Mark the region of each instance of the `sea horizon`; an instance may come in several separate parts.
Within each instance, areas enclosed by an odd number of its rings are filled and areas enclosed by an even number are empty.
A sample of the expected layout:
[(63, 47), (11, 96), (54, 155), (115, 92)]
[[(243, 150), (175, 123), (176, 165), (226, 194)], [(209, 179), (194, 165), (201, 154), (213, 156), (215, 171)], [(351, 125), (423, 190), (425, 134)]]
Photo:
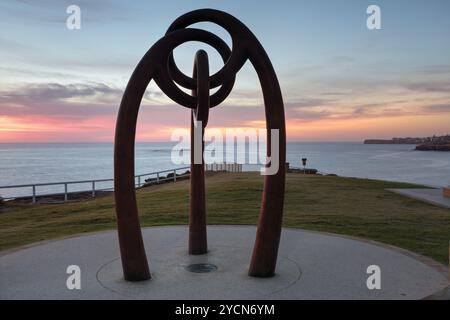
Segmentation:
[[(46, 141), (32, 142), (23, 141), (19, 142), (0, 142), (0, 145), (13, 145), (17, 144), (21, 145), (44, 144), (114, 144), (114, 141), (86, 141), (64, 142), (57, 142), (53, 141), (45, 142)], [(286, 143), (364, 143), (365, 138), (362, 140), (287, 140)], [(141, 143), (176, 143), (176, 141), (164, 140), (152, 141), (136, 141), (136, 144)]]
[[(323, 174), (335, 174), (340, 176), (406, 182), (435, 187), (450, 185), (450, 153), (435, 151), (415, 151), (413, 145), (402, 144), (372, 145), (365, 144), (361, 141), (288, 141), (287, 146), (287, 160), (291, 167), (302, 167), (301, 158), (307, 158), (307, 167), (316, 169)], [(113, 178), (113, 142), (59, 142), (41, 143), (0, 143), (0, 186), (86, 180), (109, 179)], [(136, 142), (136, 156), (135, 165), (136, 175), (188, 166), (191, 164), (174, 164), (171, 159), (172, 147), (179, 142), (142, 142)], [(1, 189), (0, 195), (4, 197), (20, 195), (29, 195), (30, 189), (16, 194), (18, 190)], [(245, 171), (258, 171), (261, 165), (249, 164), (247, 160), (243, 167)], [(61, 187), (40, 187), (39, 192), (59, 192)], [(80, 186), (79, 190), (90, 188), (86, 186)], [(246, 151), (246, 161), (250, 156)], [(79, 191), (76, 187), (71, 191)]]

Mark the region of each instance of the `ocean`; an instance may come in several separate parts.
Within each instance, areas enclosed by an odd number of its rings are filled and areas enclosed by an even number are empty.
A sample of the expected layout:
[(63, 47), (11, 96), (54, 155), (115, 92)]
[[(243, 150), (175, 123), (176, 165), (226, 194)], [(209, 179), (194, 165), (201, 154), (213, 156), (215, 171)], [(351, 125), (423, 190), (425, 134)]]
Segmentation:
[[(450, 185), (450, 152), (414, 151), (414, 145), (366, 145), (361, 142), (290, 142), (287, 146), (287, 160), (293, 167), (301, 167), (301, 158), (307, 158), (307, 167), (317, 169), (323, 173), (333, 173), (340, 176), (379, 179), (422, 184), (432, 186)], [(113, 143), (49, 143), (29, 144), (21, 143), (19, 144), (0, 144), (0, 186), (80, 180), (105, 179), (113, 177)], [(142, 142), (136, 144), (136, 174), (140, 174), (186, 166), (173, 164), (171, 160), (171, 151), (176, 142)], [(0, 189), (0, 196), (7, 197), (31, 194), (31, 188), (25, 189)], [(61, 186), (48, 186), (38, 188), (37, 193), (62, 192)], [(90, 189), (90, 185), (70, 186), (71, 191)], [(244, 166), (244, 170), (258, 170), (260, 166), (256, 165)], [(103, 187), (108, 187), (106, 182)]]

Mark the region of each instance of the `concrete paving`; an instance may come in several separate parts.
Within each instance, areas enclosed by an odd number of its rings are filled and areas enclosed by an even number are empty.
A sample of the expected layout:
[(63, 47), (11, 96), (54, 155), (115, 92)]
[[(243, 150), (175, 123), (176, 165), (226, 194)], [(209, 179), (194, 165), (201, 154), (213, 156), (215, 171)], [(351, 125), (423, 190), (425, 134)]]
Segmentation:
[(412, 198), (419, 200), (446, 208), (450, 208), (450, 198), (444, 197), (442, 189), (386, 189), (392, 192), (396, 193)]
[[(143, 234), (153, 279), (144, 282), (132, 283), (123, 281), (116, 231), (108, 231), (48, 242), (6, 253), (0, 256), (0, 299), (423, 299), (449, 286), (446, 273), (429, 264), (426, 259), (405, 251), (382, 245), (334, 235), (294, 229), (283, 229), (277, 266), (276, 276), (268, 279), (253, 278), (246, 275), (256, 231), (253, 226), (208, 226), (209, 253), (201, 256), (189, 256), (186, 251), (187, 230), (186, 226), (143, 228)], [(78, 265), (81, 269), (81, 290), (68, 290), (66, 286), (67, 277), (66, 270), (69, 265)], [(366, 272), (368, 265), (378, 265), (381, 269), (381, 290), (368, 290), (366, 283), (369, 276)], [(217, 270), (209, 273), (190, 273), (185, 267), (197, 263), (209, 263), (217, 266)]]

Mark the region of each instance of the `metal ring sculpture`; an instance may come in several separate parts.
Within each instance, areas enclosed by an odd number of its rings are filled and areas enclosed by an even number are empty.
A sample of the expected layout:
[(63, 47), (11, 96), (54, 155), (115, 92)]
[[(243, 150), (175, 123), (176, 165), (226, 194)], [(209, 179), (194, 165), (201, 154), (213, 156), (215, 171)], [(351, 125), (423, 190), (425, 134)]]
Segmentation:
[[(270, 133), (273, 129), (279, 130), (279, 169), (276, 174), (265, 176), (263, 193), (255, 243), (248, 274), (257, 277), (269, 277), (274, 275), (280, 238), (284, 197), (286, 140), (284, 107), (280, 87), (273, 67), (264, 49), (252, 32), (241, 22), (227, 13), (210, 9), (201, 9), (182, 15), (172, 23), (165, 36), (158, 41), (148, 50), (135, 69), (128, 83), (121, 102), (116, 125), (114, 151), (115, 197), (119, 239), (124, 278), (129, 281), (138, 281), (150, 279), (150, 274), (139, 222), (135, 191), (134, 151), (136, 126), (139, 107), (144, 93), (149, 83), (153, 79), (162, 91), (176, 103), (196, 111), (192, 113), (206, 124), (208, 116), (208, 109), (216, 106), (226, 99), (233, 87), (236, 74), (248, 59), (255, 68), (262, 88), (265, 108), (267, 135), (267, 156), (270, 157), (271, 144)], [(197, 53), (194, 68), (194, 77), (189, 77), (182, 73), (175, 64), (172, 51), (178, 46), (189, 41), (198, 41), (208, 44), (218, 51), (225, 64), (221, 70), (209, 77), (207, 54), (203, 50)], [(204, 180), (196, 179), (204, 174), (194, 169), (191, 174), (190, 236), (189, 245), (191, 254), (206, 252), (206, 221), (203, 212), (195, 216), (195, 210), (203, 210), (197, 206), (204, 201)], [(228, 31), (232, 39), (232, 52), (227, 44), (215, 35), (207, 31), (187, 27), (198, 22), (213, 22)], [(193, 92), (191, 96), (180, 89), (175, 83)], [(220, 87), (217, 92), (209, 96), (209, 89)], [(203, 190), (195, 194), (197, 187)]]

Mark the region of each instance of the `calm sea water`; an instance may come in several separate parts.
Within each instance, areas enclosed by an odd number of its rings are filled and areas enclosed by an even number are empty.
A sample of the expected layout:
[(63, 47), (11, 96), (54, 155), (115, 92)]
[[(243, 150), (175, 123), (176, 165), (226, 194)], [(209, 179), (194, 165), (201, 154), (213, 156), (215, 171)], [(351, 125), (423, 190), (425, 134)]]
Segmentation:
[[(360, 142), (331, 142), (309, 143), (293, 142), (287, 145), (287, 161), (293, 166), (300, 166), (301, 158), (305, 157), (309, 160), (306, 167), (315, 168), (324, 173), (333, 173), (343, 176), (369, 178), (408, 182), (437, 186), (450, 185), (450, 152), (415, 151), (413, 145), (365, 145)], [(84, 143), (72, 144), (0, 144), (0, 186), (9, 185), (109, 178), (113, 178), (113, 145), (109, 143)], [(171, 162), (171, 151), (175, 143), (136, 143), (136, 173), (138, 174), (180, 167), (185, 165), (176, 165)], [(30, 194), (30, 190), (24, 190), (0, 189), (0, 195), (5, 197)], [(56, 187), (39, 187), (38, 193), (49, 192), (61, 192), (62, 186)], [(71, 190), (89, 189), (90, 185), (70, 186)], [(247, 166), (245, 170), (258, 170), (259, 166)]]

